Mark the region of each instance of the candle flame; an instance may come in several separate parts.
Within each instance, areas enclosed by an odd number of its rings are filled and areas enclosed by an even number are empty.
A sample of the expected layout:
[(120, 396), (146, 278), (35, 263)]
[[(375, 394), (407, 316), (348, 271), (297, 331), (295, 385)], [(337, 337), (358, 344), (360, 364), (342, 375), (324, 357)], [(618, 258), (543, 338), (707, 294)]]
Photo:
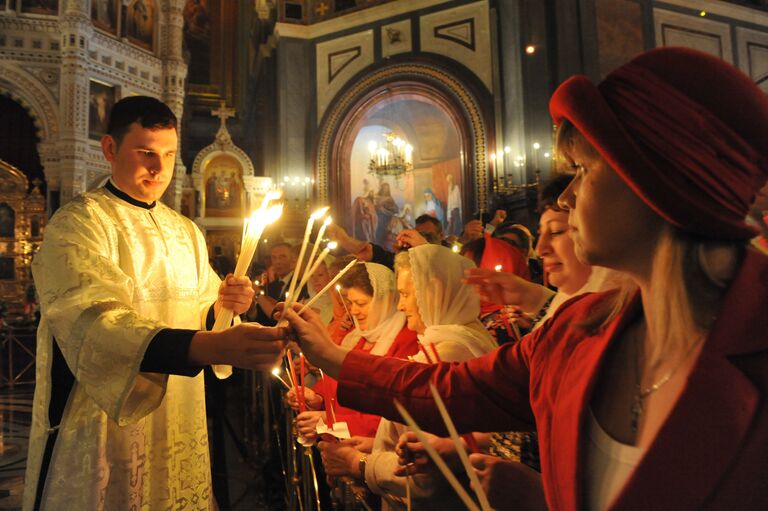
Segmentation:
[(279, 204), (269, 208), (266, 213), (266, 216), (264, 220), (264, 224), (270, 224), (280, 218), (283, 212), (283, 204)]
[(341, 288), (341, 285), (337, 284), (335, 287), (336, 290), (340, 292)]
[(276, 367), (272, 369), (271, 373), (276, 376), (279, 376), (280, 372), (281, 372), (279, 367)]
[(313, 220), (316, 220), (323, 217), (329, 210), (331, 208), (328, 206), (326, 206), (315, 211), (311, 216)]
[(332, 220), (331, 216), (329, 216), (325, 219), (324, 224), (326, 226), (328, 226), (332, 221)]
[(460, 250), (457, 244), (452, 246), (452, 250), (454, 253), (458, 253)]
[(338, 243), (334, 241), (330, 241), (326, 246), (326, 248), (330, 250), (334, 250), (338, 247)]
[(499, 272), (500, 271), (502, 270), (502, 266), (503, 265), (499, 264), (494, 267), (495, 271)]

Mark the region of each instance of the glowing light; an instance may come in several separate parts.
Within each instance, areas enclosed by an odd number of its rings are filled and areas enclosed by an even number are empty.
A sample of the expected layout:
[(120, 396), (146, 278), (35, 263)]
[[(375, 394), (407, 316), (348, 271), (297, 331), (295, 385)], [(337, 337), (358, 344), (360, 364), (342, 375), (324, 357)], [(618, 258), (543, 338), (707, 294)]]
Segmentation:
[(536, 51), (536, 47), (533, 45), (528, 45), (527, 47), (526, 45), (525, 52), (529, 55), (533, 55)]
[(503, 265), (499, 264), (494, 267), (495, 271), (499, 272), (500, 271), (502, 270), (502, 266)]

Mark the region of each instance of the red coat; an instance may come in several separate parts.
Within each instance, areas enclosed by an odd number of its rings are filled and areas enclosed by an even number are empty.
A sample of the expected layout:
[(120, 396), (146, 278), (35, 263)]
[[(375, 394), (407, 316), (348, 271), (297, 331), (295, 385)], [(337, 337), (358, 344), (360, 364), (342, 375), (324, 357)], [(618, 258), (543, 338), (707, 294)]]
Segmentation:
[[(433, 380), (438, 386), (460, 431), (493, 431), (520, 430), (535, 423), (539, 432), (543, 482), (549, 508), (561, 510), (584, 509), (583, 460), (585, 440), (585, 419), (601, 360), (616, 334), (639, 313), (639, 299), (601, 333), (586, 336), (576, 325), (590, 309), (606, 297), (595, 293), (565, 304), (548, 324), (513, 346), (506, 345), (489, 354), (461, 364), (429, 366), (388, 359), (373, 359), (361, 353), (349, 353), (341, 370), (339, 395), (345, 405), (396, 420), (400, 419), (390, 400), (397, 396), (421, 426), (438, 434), (446, 433), (429, 396), (428, 381)], [(623, 510), (768, 509), (768, 257), (750, 249), (744, 262), (723, 303), (680, 398), (611, 508)]]
[[(342, 406), (337, 403), (334, 409), (336, 420), (347, 422), (351, 436), (375, 437), (381, 417), (377, 415), (366, 414), (353, 409)], [(415, 355), (418, 351), (418, 341), (416, 332), (404, 325), (390, 348), (384, 357), (405, 358), (410, 355)], [(337, 395), (337, 381), (326, 375), (325, 389), (322, 382), (318, 382), (313, 390), (323, 396), (326, 409), (330, 406), (330, 398), (322, 394), (327, 392), (329, 396), (335, 399)], [(355, 346), (354, 351), (365, 352), (360, 348)], [(360, 344), (365, 344), (365, 339), (361, 338)]]

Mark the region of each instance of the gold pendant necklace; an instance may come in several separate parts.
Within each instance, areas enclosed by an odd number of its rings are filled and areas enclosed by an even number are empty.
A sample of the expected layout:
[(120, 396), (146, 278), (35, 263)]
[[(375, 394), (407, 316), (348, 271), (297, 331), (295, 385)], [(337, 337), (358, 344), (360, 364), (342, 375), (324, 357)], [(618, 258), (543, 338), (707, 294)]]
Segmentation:
[(703, 341), (703, 337), (692, 344), (679, 363), (664, 375), (659, 381), (644, 389), (641, 387), (640, 356), (640, 351), (639, 344), (641, 341), (641, 336), (636, 336), (638, 339), (635, 346), (636, 348), (635, 367), (636, 371), (636, 390), (630, 410), (631, 416), (631, 432), (636, 434), (638, 430), (640, 417), (644, 411), (643, 406), (644, 400), (651, 394), (656, 391), (669, 381), (673, 375), (684, 363), (697, 346)]

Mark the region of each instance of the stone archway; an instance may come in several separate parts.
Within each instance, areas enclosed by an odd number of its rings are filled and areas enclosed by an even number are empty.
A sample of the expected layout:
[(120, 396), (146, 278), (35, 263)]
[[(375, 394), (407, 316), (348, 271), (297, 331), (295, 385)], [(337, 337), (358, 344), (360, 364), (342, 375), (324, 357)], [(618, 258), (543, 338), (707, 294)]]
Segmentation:
[(465, 85), (466, 81), (431, 63), (419, 62), (404, 62), (386, 66), (378, 70), (361, 72), (359, 80), (351, 80), (352, 86), (339, 95), (324, 116), (316, 146), (315, 171), (318, 198), (321, 203), (331, 202), (336, 208), (340, 207), (348, 196), (348, 184), (344, 180), (343, 157), (348, 139), (358, 122), (360, 113), (372, 107), (383, 94), (401, 93), (429, 97), (445, 109), (460, 128), (464, 142), (462, 150), (466, 174), (472, 177), (472, 194), (476, 208), (482, 210), (487, 209), (488, 195), (488, 170), (487, 151), (493, 136), (493, 125), (488, 107), (481, 98)]
[(51, 93), (43, 84), (40, 79), (14, 62), (0, 62), (0, 93), (8, 96), (27, 110), (37, 130), (40, 141), (37, 147), (47, 186), (49, 214), (58, 207), (58, 194), (55, 198), (51, 193), (59, 189), (60, 177), (60, 172), (56, 147), (60, 134), (59, 110), (57, 102)]

